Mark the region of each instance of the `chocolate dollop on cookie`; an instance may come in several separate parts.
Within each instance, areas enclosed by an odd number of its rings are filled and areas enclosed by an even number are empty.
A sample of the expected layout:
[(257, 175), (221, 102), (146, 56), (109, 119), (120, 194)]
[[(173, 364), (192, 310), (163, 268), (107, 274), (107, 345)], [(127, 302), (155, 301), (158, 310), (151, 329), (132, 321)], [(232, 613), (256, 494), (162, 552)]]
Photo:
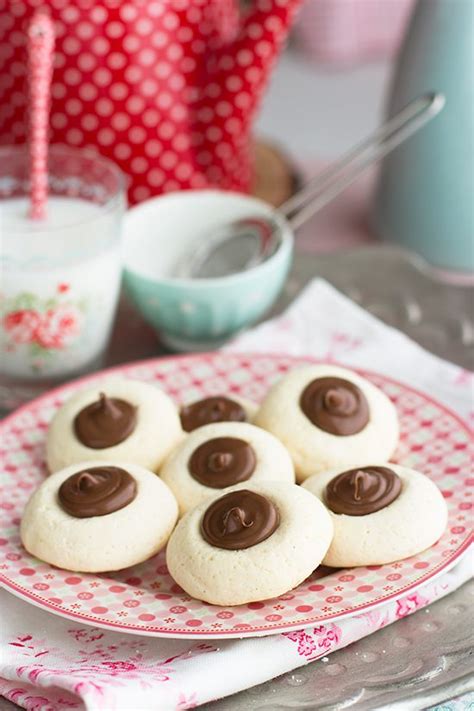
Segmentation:
[(247, 419), (245, 410), (240, 404), (229, 398), (222, 396), (214, 396), (199, 400), (186, 406), (182, 407), (180, 414), (181, 422), (182, 426), (185, 431), (190, 432), (204, 425), (219, 422), (232, 421), (243, 422)]
[(204, 539), (212, 546), (230, 550), (239, 550), (251, 547), (265, 540), (273, 534), (279, 525), (280, 519), (278, 510), (268, 498), (248, 490), (241, 490), (226, 494), (212, 503), (206, 511), (201, 522), (201, 533)]
[(318, 428), (333, 435), (346, 436), (358, 433), (366, 426), (369, 421), (370, 416), (368, 403), (360, 388), (350, 381), (336, 377), (322, 377), (314, 380), (307, 385), (300, 398), (300, 405), (301, 409), (308, 419)]
[(193, 478), (205, 486), (215, 488), (225, 488), (248, 479), (256, 468), (256, 455), (251, 445), (241, 439), (229, 437), (220, 437), (209, 440), (201, 445), (194, 451), (189, 460), (188, 468)]
[(58, 497), (61, 507), (70, 515), (77, 518), (84, 518), (107, 515), (125, 507), (134, 500), (137, 492), (137, 485), (135, 480), (126, 470), (113, 466), (97, 466), (80, 471), (67, 478), (61, 485), (58, 492)]
[(99, 399), (82, 409), (76, 416), (74, 420), (74, 430), (77, 438), (85, 446), (94, 449), (102, 449), (114, 446), (127, 439), (134, 430), (137, 422), (137, 408), (123, 400), (109, 397), (103, 393), (100, 393)]
[(373, 513), (388, 506), (399, 496), (402, 487), (401, 480), (397, 474), (389, 468), (376, 466), (370, 466), (346, 471), (338, 475), (327, 484), (325, 494), (325, 503), (333, 513), (355, 516), (361, 516)]

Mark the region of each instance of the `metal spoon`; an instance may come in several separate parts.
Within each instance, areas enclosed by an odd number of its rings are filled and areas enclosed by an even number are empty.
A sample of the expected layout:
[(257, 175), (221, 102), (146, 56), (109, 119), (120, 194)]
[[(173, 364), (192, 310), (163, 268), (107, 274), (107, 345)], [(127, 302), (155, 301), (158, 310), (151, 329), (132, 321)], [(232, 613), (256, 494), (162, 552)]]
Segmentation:
[[(275, 211), (275, 215), (284, 216), (295, 231), (319, 210), (331, 201), (351, 184), (359, 174), (372, 164), (385, 156), (417, 131), (441, 111), (445, 103), (445, 98), (441, 93), (430, 92), (415, 99), (368, 137), (313, 179)], [(174, 276), (184, 278), (214, 278), (224, 276), (251, 268), (262, 262), (274, 253), (278, 247), (281, 237), (278, 222), (271, 217), (251, 216), (224, 224), (208, 235), (180, 260), (174, 272)]]

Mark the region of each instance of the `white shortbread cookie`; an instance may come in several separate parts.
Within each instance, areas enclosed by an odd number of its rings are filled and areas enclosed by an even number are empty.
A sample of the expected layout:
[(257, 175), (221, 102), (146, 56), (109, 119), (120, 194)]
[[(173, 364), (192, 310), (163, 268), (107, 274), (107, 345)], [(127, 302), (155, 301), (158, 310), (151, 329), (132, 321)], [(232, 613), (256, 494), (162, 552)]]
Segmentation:
[[(296, 473), (296, 481), (301, 482), (310, 476), (318, 472), (336, 468), (351, 468), (365, 463), (370, 460), (388, 460), (396, 448), (399, 435), (399, 428), (397, 414), (395, 408), (387, 396), (371, 383), (354, 372), (337, 366), (323, 364), (296, 368), (283, 377), (271, 388), (263, 402), (254, 420), (256, 425), (274, 434), (288, 449), (292, 457)], [(364, 394), (369, 406), (370, 418), (366, 426), (356, 434), (345, 436), (334, 435), (315, 426), (302, 411), (300, 405), (300, 398), (307, 385), (317, 378), (338, 377), (354, 383)]]
[[(243, 483), (228, 489), (190, 511), (181, 520), (170, 538), (166, 553), (168, 570), (175, 580), (189, 595), (212, 604), (227, 606), (237, 605), (270, 598), (283, 594), (298, 585), (307, 578), (320, 563), (331, 541), (333, 529), (331, 519), (325, 507), (301, 487), (284, 482)], [(207, 509), (212, 502), (230, 492), (243, 489), (249, 490), (267, 497), (278, 509), (280, 520), (279, 526), (270, 537), (249, 548), (238, 550), (230, 550), (214, 547), (203, 538), (200, 531), (201, 521)]]
[(249, 423), (253, 423), (253, 421), (259, 408), (259, 406), (254, 402), (246, 398), (240, 396), (234, 395), (232, 392), (228, 397), (241, 405), (245, 411), (247, 416), (247, 420)]
[[(330, 547), (323, 561), (324, 565), (335, 567), (349, 567), (386, 564), (412, 556), (428, 548), (438, 540), (444, 531), (447, 523), (447, 508), (444, 498), (435, 484), (426, 476), (414, 470), (389, 462), (370, 466), (382, 466), (392, 470), (401, 478), (402, 486), (400, 494), (392, 503), (376, 512), (361, 516), (330, 513), (334, 524), (334, 536)], [(304, 482), (302, 486), (324, 502), (326, 484), (343, 471), (339, 469), (314, 475)]]
[[(67, 400), (54, 416), (48, 431), (46, 451), (47, 463), (50, 472), (54, 472), (72, 464), (90, 460), (114, 460), (136, 464), (156, 472), (164, 459), (183, 436), (177, 408), (173, 402), (161, 389), (150, 383), (120, 378), (109, 378), (87, 389), (80, 391)], [(81, 410), (97, 400), (101, 392), (112, 398), (122, 399), (137, 407), (137, 423), (135, 429), (125, 440), (114, 446), (98, 449), (87, 447), (79, 441), (74, 432), (74, 419)]]
[[(122, 569), (142, 562), (155, 554), (164, 547), (176, 523), (178, 512), (176, 500), (167, 486), (153, 473), (139, 466), (121, 462), (97, 460), (70, 466), (48, 477), (33, 494), (26, 505), (21, 524), (21, 540), (27, 551), (42, 560), (63, 569), (81, 572), (103, 572)], [(126, 470), (137, 481), (137, 494), (133, 501), (123, 508), (106, 515), (87, 518), (77, 518), (64, 511), (58, 500), (58, 491), (62, 483), (71, 475), (84, 469), (102, 466), (119, 466)]]
[(247, 481), (252, 483), (267, 480), (283, 481), (294, 483), (295, 479), (294, 470), (290, 455), (283, 445), (271, 434), (249, 423), (235, 422), (221, 422), (200, 427), (189, 434), (173, 451), (166, 460), (159, 474), (173, 492), (178, 502), (181, 515), (206, 499), (228, 489), (205, 486), (194, 478), (189, 471), (188, 463), (194, 451), (202, 444), (215, 438), (225, 437), (238, 438), (252, 446), (256, 459), (256, 467)]

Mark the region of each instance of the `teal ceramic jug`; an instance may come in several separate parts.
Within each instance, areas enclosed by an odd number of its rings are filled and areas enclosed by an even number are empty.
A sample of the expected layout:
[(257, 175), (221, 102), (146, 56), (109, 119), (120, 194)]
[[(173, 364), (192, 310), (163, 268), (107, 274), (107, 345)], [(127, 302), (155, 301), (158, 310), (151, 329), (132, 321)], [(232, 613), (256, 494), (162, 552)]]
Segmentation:
[(387, 114), (393, 114), (417, 95), (429, 90), (441, 91), (446, 97), (445, 109), (427, 126), (405, 143), (383, 161), (375, 195), (373, 222), (377, 234), (383, 239), (414, 250), (438, 268), (464, 272), (474, 272), (474, 0), (418, 0), (400, 54), (393, 81)]

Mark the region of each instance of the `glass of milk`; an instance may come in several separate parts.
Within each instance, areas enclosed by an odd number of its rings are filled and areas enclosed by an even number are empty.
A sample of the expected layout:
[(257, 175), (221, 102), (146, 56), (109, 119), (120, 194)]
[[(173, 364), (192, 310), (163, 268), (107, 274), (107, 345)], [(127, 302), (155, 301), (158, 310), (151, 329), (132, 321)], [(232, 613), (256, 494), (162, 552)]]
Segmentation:
[(28, 216), (28, 162), (25, 147), (7, 146), (0, 149), (0, 407), (8, 409), (29, 399), (48, 387), (99, 367), (108, 343), (118, 299), (121, 276), (120, 237), (121, 221), (126, 205), (124, 174), (111, 162), (92, 152), (52, 145), (49, 156), (49, 195), (46, 219), (32, 221)]

